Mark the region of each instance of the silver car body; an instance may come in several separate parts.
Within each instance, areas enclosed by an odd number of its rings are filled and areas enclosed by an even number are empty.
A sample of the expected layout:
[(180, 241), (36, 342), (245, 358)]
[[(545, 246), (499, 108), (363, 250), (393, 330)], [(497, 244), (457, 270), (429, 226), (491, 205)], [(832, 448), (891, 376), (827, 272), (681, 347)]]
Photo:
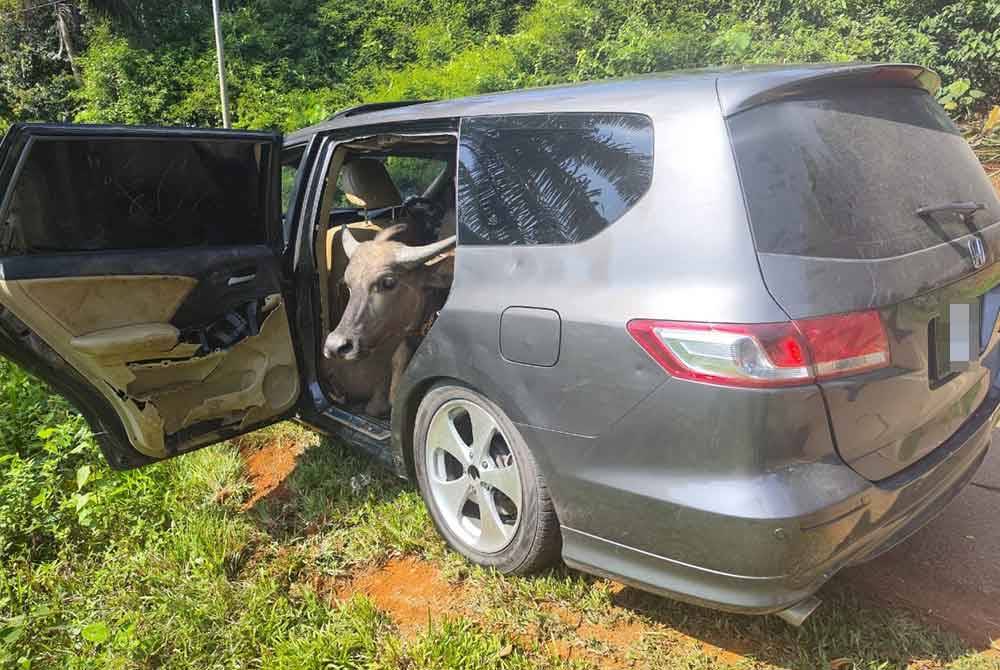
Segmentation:
[[(765, 283), (755, 246), (727, 122), (728, 116), (811, 86), (861, 82), (893, 68), (853, 65), (699, 72), (497, 94), (342, 117), (289, 137), (290, 143), (318, 133), (364, 127), (365, 131), (422, 119), (576, 112), (627, 112), (648, 115), (655, 129), (654, 174), (648, 194), (607, 230), (586, 241), (566, 246), (460, 246), (455, 279), (448, 302), (409, 366), (392, 417), (394, 463), (401, 474), (409, 472), (412, 416), (422, 391), (438, 379), (458, 379), (492, 398), (517, 423), (548, 479), (563, 531), (563, 555), (569, 565), (673, 597), (728, 610), (758, 613), (779, 611), (805, 599), (841, 567), (870, 558), (916, 530), (962, 488), (985, 456), (996, 412), (995, 349), (981, 363), (987, 380), (956, 429), (921, 458), (874, 482), (847, 465), (834, 440), (827, 408), (837, 384), (763, 390), (726, 388), (670, 378), (628, 335), (624, 324), (636, 318), (727, 323), (764, 323), (865, 307), (884, 308), (912, 294), (905, 271), (881, 284), (886, 295), (873, 295), (857, 264), (811, 268), (801, 258), (778, 258), (764, 270), (779, 278)], [(933, 286), (954, 285), (970, 268), (952, 260), (946, 245), (933, 251)], [(936, 77), (920, 67), (896, 67), (924, 89), (936, 87)], [(515, 347), (529, 357), (538, 355), (545, 365), (516, 363), (504, 348)], [(809, 296), (818, 289), (801, 277), (826, 273), (820, 288), (830, 299)], [(983, 236), (994, 259), (1000, 229), (992, 225)]]

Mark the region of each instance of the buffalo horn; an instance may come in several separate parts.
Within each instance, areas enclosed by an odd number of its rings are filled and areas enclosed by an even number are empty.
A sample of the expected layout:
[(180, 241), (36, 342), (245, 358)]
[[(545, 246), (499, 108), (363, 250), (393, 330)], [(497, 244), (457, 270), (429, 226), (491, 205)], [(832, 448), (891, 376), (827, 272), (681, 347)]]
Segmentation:
[(395, 260), (398, 264), (414, 266), (421, 264), (429, 260), (435, 256), (446, 251), (455, 245), (456, 239), (454, 235), (439, 241), (427, 245), (417, 246), (402, 246), (395, 250)]
[(353, 254), (359, 245), (358, 242), (351, 232), (348, 226), (345, 223), (342, 227), (342, 242), (344, 251), (347, 258), (350, 259)]

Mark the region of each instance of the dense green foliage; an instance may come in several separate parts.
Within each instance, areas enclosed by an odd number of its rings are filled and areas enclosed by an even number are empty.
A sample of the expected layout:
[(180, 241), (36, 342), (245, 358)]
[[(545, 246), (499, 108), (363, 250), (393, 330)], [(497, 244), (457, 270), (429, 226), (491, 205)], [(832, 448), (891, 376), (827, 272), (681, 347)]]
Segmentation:
[[(247, 510), (251, 487), (240, 452), (230, 443), (130, 473), (111, 472), (84, 422), (68, 405), (18, 368), (0, 360), (0, 668), (477, 668), (582, 667), (552, 654), (546, 643), (560, 635), (582, 649), (595, 642), (576, 635), (582, 622), (639, 621), (650, 630), (628, 651), (639, 668), (713, 668), (727, 665), (684, 638), (745, 640), (758, 660), (741, 667), (827, 668), (848, 658), (858, 668), (902, 668), (914, 657), (922, 667), (997, 668), (990, 656), (969, 653), (956, 639), (927, 629), (897, 611), (870, 608), (837, 589), (823, 596), (831, 603), (798, 632), (771, 620), (723, 615), (652, 597), (621, 608), (609, 583), (560, 570), (529, 579), (502, 578), (445, 554), (415, 491), (333, 443), (309, 450), (281, 491)], [(1000, 0), (755, 1), (551, 0), (231, 0), (222, 4), (234, 116), (237, 126), (296, 129), (360, 100), (442, 97), (712, 64), (864, 59), (916, 61), (937, 68), (948, 85), (941, 98), (960, 116), (1000, 102)], [(211, 125), (220, 123), (209, 0), (0, 0), (0, 127), (19, 120)], [(462, 581), (469, 607), (408, 637), (363, 594), (335, 603), (329, 586), (394, 556), (419, 553)], [(244, 452), (269, 442), (315, 445), (317, 439), (287, 424), (242, 440)], [(433, 172), (400, 163), (418, 181)], [(574, 628), (561, 621), (557, 612), (580, 614)], [(590, 658), (609, 653), (598, 645)]]
[[(367, 100), (447, 97), (519, 87), (620, 76), (634, 73), (735, 63), (870, 60), (918, 62), (937, 69), (949, 87), (946, 100), (958, 115), (1000, 102), (1000, 0), (766, 0), (657, 2), (653, 0), (430, 0), (230, 0), (224, 3), (223, 19), (235, 123), (241, 127), (296, 128), (318, 120), (344, 105)], [(34, 119), (97, 122), (217, 125), (219, 119), (209, 1), (197, 0), (119, 2), (129, 11), (96, 13), (94, 0), (80, 4), (70, 36), (73, 50), (62, 48), (54, 7), (44, 0), (0, 0), (0, 119), (6, 121)], [(67, 52), (75, 51), (76, 82)]]

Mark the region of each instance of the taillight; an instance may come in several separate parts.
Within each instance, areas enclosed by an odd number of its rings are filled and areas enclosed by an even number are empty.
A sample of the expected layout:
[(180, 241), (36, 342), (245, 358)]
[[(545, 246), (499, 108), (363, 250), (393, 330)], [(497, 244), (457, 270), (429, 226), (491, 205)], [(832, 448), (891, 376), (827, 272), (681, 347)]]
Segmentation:
[(878, 313), (871, 311), (787, 322), (758, 324), (717, 324), (646, 320), (633, 320), (628, 323), (628, 332), (668, 373), (679, 378), (741, 387), (770, 387), (802, 384), (886, 366), (889, 362), (888, 341)]
[(826, 379), (889, 366), (890, 359), (888, 339), (878, 311), (871, 311), (841, 314), (794, 321), (796, 326), (806, 339), (817, 378)]

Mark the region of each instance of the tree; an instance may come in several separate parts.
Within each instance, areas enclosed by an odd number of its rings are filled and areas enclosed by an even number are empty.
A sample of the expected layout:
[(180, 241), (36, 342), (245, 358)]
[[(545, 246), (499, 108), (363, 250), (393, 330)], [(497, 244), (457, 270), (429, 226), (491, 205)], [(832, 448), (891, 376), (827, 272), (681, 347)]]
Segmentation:
[[(53, 8), (54, 21), (59, 40), (58, 57), (65, 55), (77, 85), (83, 83), (76, 62), (76, 49), (75, 42), (81, 32), (81, 9), (79, 0), (66, 0), (61, 2), (56, 2)], [(137, 24), (136, 3), (125, 0), (84, 0), (84, 5), (96, 15), (108, 19), (120, 26), (134, 28)], [(31, 0), (24, 0), (27, 10)], [(35, 4), (32, 9), (41, 7)]]

